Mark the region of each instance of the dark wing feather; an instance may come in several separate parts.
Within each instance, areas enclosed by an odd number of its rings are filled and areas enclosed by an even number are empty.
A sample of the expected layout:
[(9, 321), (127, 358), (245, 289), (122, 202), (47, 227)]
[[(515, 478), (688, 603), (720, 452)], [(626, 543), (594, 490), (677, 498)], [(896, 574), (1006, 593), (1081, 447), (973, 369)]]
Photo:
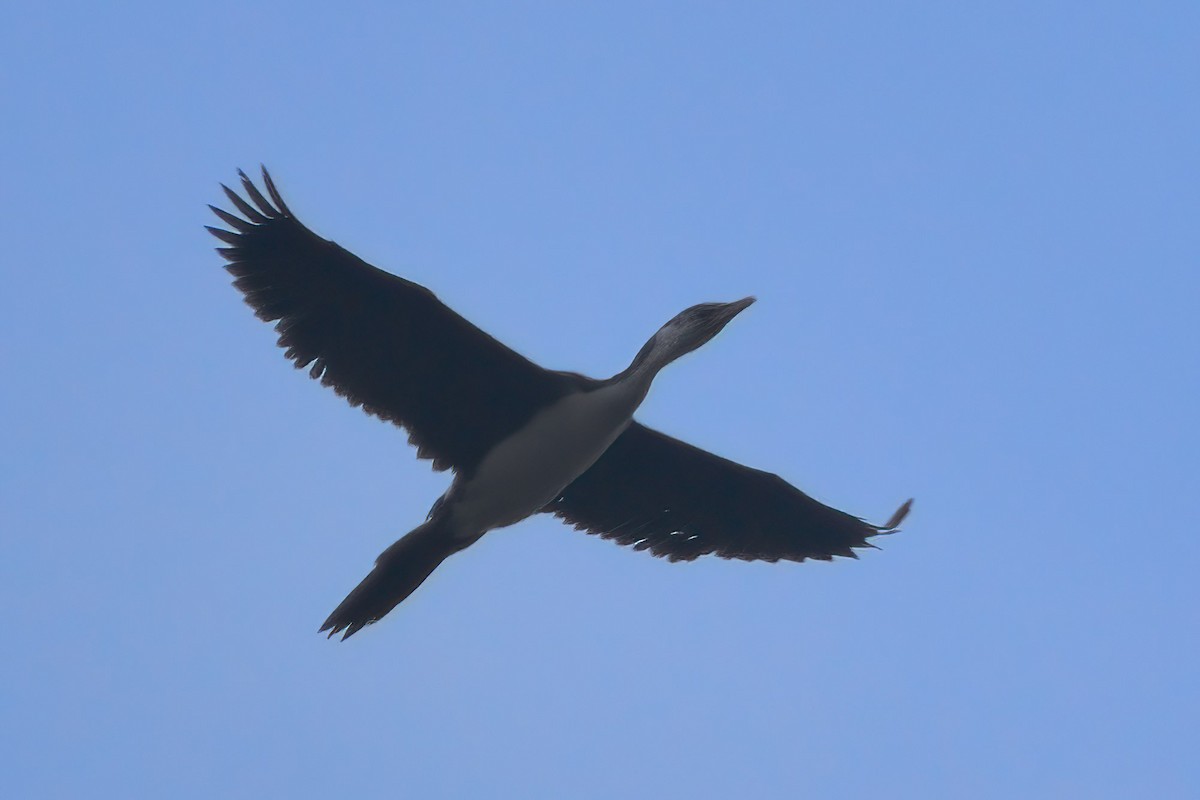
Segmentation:
[(270, 201), (240, 172), (242, 188), (251, 202), (222, 186), (241, 217), (213, 208), (218, 217), (234, 230), (208, 229), (229, 246), (218, 248), (245, 299), (261, 320), (274, 322), (287, 357), (356, 406), (407, 429), (420, 457), (433, 459), (435, 469), (471, 470), (491, 447), (530, 418), (536, 409), (573, 389), (571, 379), (539, 367), (495, 340), (441, 303), (429, 289), (373, 267), (331, 241), (320, 238), (293, 217), (264, 168), (263, 177)]
[(885, 526), (875, 526), (812, 499), (776, 475), (743, 466), (633, 422), (592, 467), (562, 491), (561, 496), (544, 509), (585, 531), (672, 560), (692, 560), (706, 554), (746, 560), (829, 560), (835, 555), (855, 557), (853, 548), (870, 547), (869, 537), (893, 531), (908, 511), (912, 500), (905, 503)]

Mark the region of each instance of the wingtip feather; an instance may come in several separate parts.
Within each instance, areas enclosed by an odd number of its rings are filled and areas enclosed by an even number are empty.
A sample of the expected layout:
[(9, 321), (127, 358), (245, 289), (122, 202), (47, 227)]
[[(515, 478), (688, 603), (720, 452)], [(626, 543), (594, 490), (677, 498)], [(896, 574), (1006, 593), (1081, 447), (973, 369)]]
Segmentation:
[(238, 173), (241, 180), (243, 188), (252, 201), (266, 217), (270, 218), (279, 216), (279, 212), (269, 203), (259, 190), (243, 171), (239, 168)]
[(217, 227), (204, 225), (207, 231), (218, 239), (231, 245), (238, 245), (241, 241), (241, 235)]
[(209, 204), (208, 206), (215, 215), (225, 223), (239, 231), (245, 233), (253, 230), (255, 225), (215, 206)]
[[(251, 222), (257, 224), (261, 224), (268, 221), (268, 217), (265, 216), (244, 200), (241, 196), (224, 184), (220, 184), (222, 189), (232, 204)], [(245, 176), (240, 169), (238, 174)]]
[(910, 511), (913, 503), (913, 498), (909, 498), (898, 508), (884, 525), (878, 527), (879, 532), (892, 532), (896, 530), (902, 521), (906, 518)]
[(265, 165), (260, 164), (263, 180), (269, 196), (284, 216), (294, 216), (283, 199)]

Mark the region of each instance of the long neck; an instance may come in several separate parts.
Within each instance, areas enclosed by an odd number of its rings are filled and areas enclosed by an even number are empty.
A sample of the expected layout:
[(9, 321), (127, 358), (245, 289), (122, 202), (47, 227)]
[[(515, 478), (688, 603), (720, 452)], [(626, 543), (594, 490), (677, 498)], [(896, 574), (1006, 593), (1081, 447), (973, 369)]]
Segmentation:
[(611, 381), (625, 383), (633, 387), (644, 397), (658, 372), (678, 356), (674, 342), (659, 333), (647, 341), (627, 368), (613, 377)]

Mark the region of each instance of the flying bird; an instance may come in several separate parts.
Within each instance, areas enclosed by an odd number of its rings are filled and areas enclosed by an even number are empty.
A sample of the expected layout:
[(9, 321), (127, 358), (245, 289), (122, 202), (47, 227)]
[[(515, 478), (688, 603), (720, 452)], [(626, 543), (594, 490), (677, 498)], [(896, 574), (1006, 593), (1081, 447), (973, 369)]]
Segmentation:
[(431, 459), (434, 470), (452, 470), (455, 478), (421, 524), (378, 555), (374, 567), (319, 628), (344, 639), (380, 619), (413, 592), (446, 558), (476, 542), (488, 531), (509, 526), (539, 512), (551, 513), (578, 529), (677, 562), (710, 554), (729, 559), (777, 561), (855, 557), (854, 548), (872, 547), (868, 538), (895, 531), (912, 504), (910, 499), (883, 525), (874, 525), (814, 500), (776, 475), (746, 467), (641, 425), (632, 418), (658, 373), (671, 362), (707, 343), (755, 299), (699, 304), (682, 311), (654, 333), (624, 370), (605, 380), (540, 367), (489, 336), (439, 301), (429, 289), (374, 267), (333, 242), (317, 236), (294, 216), (264, 167), (261, 177), (269, 200), (241, 170), (238, 174), (247, 199), (221, 185), (237, 214), (209, 206), (230, 229), (207, 227), (226, 246), (218, 248), (237, 287), (260, 319), (274, 323), (287, 358), (355, 405), (406, 430), (419, 458)]

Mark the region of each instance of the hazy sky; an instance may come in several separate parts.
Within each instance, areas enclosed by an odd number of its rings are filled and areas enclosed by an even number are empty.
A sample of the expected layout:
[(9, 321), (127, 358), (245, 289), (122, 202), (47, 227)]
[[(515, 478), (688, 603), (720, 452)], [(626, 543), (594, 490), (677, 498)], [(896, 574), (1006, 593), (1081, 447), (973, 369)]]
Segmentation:
[[(30, 4), (12, 7), (0, 32), (1, 166), (0, 412), (0, 604), (10, 620), (0, 665), (0, 795), (6, 797), (1187, 798), (1200, 796), (1198, 761), (1200, 396), (1200, 7), (1195, 3), (542, 3), (214, 4)], [(295, 213), (319, 233), (429, 288), (470, 319), (541, 364), (605, 377), (623, 368), (660, 323), (693, 303), (759, 297), (715, 342), (663, 372), (639, 419), (698, 445), (782, 475), (824, 501), (879, 522), (909, 495), (917, 502), (904, 530), (861, 558), (825, 564), (666, 563), (540, 518), (494, 534), (448, 562), (397, 612), (343, 644), (325, 640), (316, 629), (389, 542), (418, 523), (449, 480), (416, 460), (401, 431), (364, 415), (291, 368), (233, 289), (202, 227), (236, 169), (268, 164)]]

